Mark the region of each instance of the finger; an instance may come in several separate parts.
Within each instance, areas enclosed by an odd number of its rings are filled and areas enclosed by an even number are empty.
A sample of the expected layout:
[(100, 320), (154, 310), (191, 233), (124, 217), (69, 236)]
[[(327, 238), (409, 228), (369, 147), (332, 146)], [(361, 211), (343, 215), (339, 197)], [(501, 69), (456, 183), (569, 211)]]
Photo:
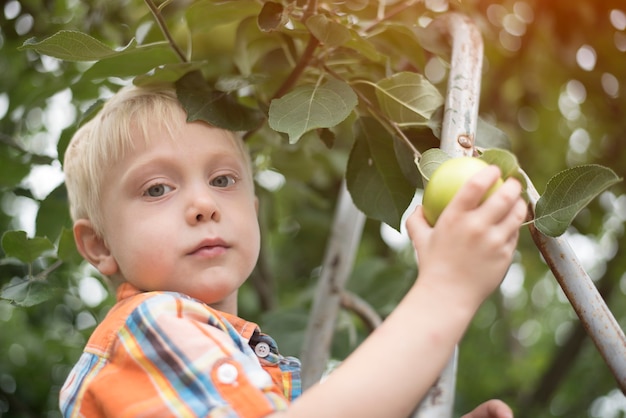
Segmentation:
[(527, 219), (528, 207), (527, 203), (521, 198), (518, 198), (513, 207), (498, 224), (498, 227), (502, 229), (504, 235), (508, 235), (506, 242), (506, 244), (516, 246), (521, 227)]
[(451, 201), (449, 205), (461, 210), (471, 210), (480, 206), (486, 193), (497, 181), (500, 177), (501, 173), (499, 168), (495, 165), (491, 165), (486, 167), (469, 178), (465, 184), (461, 187)]
[(495, 223), (499, 223), (506, 220), (513, 214), (513, 210), (521, 199), (521, 183), (517, 180), (513, 178), (509, 178), (482, 204), (480, 210), (484, 211), (487, 217)]
[(464, 418), (513, 418), (513, 413), (509, 406), (500, 400), (492, 399), (478, 406), (474, 410), (467, 414), (462, 417)]
[(491, 418), (513, 418), (513, 413), (511, 409), (508, 405), (503, 402), (499, 400), (492, 400), (487, 403), (488, 404), (487, 413), (486, 417)]
[(505, 248), (510, 249), (511, 252), (513, 252), (517, 246), (517, 243), (519, 239), (520, 232), (519, 228), (514, 228), (516, 229), (513, 229), (505, 243)]
[(502, 223), (505, 228), (509, 228), (519, 230), (522, 224), (526, 221), (528, 213), (528, 206), (526, 202), (520, 197), (515, 203), (514, 207), (510, 210), (506, 217), (502, 221)]

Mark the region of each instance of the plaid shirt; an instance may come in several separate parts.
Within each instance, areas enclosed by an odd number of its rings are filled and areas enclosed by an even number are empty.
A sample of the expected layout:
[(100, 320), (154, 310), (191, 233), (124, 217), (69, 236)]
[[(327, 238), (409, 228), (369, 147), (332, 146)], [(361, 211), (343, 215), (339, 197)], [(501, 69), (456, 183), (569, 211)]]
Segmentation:
[(215, 310), (207, 305), (178, 293), (166, 292), (142, 292), (124, 283), (117, 292), (118, 301), (90, 338), (81, 357), (70, 373), (60, 393), (60, 407), (65, 417), (180, 417), (245, 418), (262, 417), (275, 411), (285, 409), (290, 401), (300, 395), (300, 363), (296, 358), (280, 356), (273, 338), (261, 333), (257, 325)]

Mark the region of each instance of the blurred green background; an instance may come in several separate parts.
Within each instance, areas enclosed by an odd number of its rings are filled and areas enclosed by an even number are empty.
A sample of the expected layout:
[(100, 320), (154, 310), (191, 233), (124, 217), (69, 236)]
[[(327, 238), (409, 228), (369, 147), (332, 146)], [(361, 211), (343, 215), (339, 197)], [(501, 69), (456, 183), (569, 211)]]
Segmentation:
[[(560, 170), (580, 164), (595, 163), (610, 167), (621, 177), (626, 177), (626, 4), (621, 0), (514, 0), (490, 1), (470, 0), (449, 4), (445, 1), (426, 0), (418, 6), (437, 13), (456, 8), (472, 17), (482, 32), (486, 50), (480, 107), (482, 117), (507, 133), (522, 167), (539, 187)], [(79, 119), (97, 98), (121, 84), (114, 78), (98, 78), (71, 88), (90, 64), (65, 62), (18, 49), (30, 37), (44, 38), (64, 28), (83, 31), (113, 47), (127, 44), (150, 18), (145, 3), (135, 0), (54, 1), (11, 0), (2, 2), (0, 22), (0, 231), (25, 230), (29, 238), (40, 237), (67, 244), (69, 221), (57, 146), (67, 143)], [(480, 310), (460, 347), (456, 410), (466, 412), (485, 399), (497, 397), (506, 400), (520, 417), (626, 417), (626, 399), (533, 244), (527, 231), (523, 231), (515, 262), (501, 288)], [(42, 257), (29, 264), (0, 253), (0, 417), (58, 417), (57, 392), (91, 331), (113, 302), (107, 283), (68, 249), (61, 258)], [(285, 354), (298, 355), (330, 228), (346, 155), (340, 146), (330, 150), (315, 138), (304, 138), (296, 146), (276, 145), (266, 171), (257, 179), (265, 246), (258, 269), (241, 294), (241, 313), (275, 336)], [(625, 188), (623, 182), (598, 197), (578, 216), (566, 236), (622, 327), (626, 324)], [(404, 236), (378, 222), (368, 219), (348, 288), (362, 297), (383, 316), (389, 313), (416, 276), (413, 253)], [(333, 358), (342, 359), (367, 335), (368, 329), (353, 313), (341, 312), (333, 345)], [(446, 65), (432, 56), (423, 68), (424, 75), (445, 93)], [(215, 68), (219, 72), (220, 56), (231, 47), (215, 32), (207, 40), (206, 50), (216, 53)], [(185, 8), (190, 2), (180, 1), (170, 7)], [(19, 306), (9, 301), (17, 295), (24, 302)]]

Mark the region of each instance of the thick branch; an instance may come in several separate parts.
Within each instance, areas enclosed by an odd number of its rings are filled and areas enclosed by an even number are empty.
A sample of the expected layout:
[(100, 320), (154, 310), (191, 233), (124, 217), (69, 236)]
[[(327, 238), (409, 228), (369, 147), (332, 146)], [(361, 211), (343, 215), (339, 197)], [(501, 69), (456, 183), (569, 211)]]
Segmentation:
[[(442, 126), (440, 148), (451, 156), (473, 155), (478, 118), (483, 50), (483, 41), (479, 30), (468, 17), (455, 13), (449, 13), (434, 21), (431, 30), (438, 30), (449, 35), (451, 50), (451, 59)], [(441, 375), (439, 379), (411, 417), (416, 418), (452, 417), (455, 392), (457, 359), (455, 354)]]
[(302, 385), (304, 390), (319, 380), (326, 367), (329, 357), (330, 346), (334, 332), (336, 319), (339, 311), (341, 295), (351, 271), (365, 221), (365, 215), (357, 209), (352, 200), (344, 181), (341, 188), (331, 232), (324, 259), (321, 276), (319, 280), (307, 329), (305, 336), (301, 358), (303, 366), (302, 373)]
[[(533, 411), (540, 410), (544, 408), (552, 398), (562, 381), (566, 378), (567, 374), (572, 367), (581, 351), (588, 336), (584, 326), (581, 322), (577, 322), (575, 329), (569, 336), (567, 340), (554, 354), (553, 359), (550, 365), (539, 380), (539, 384), (535, 389), (532, 394), (523, 394), (519, 403), (521, 411), (519, 412), (520, 417), (530, 417)], [(622, 261), (626, 255), (626, 247), (619, 246), (618, 251), (615, 255), (607, 264), (606, 273), (601, 281), (601, 284), (598, 290), (603, 299), (608, 300), (616, 287), (618, 280), (617, 278), (621, 275), (621, 267)]]
[[(585, 271), (568, 243), (561, 237), (554, 238), (543, 235), (531, 224), (529, 228), (534, 241), (564, 292), (588, 333), (613, 374), (622, 391), (626, 391), (626, 336), (606, 304), (592, 280)], [(539, 194), (531, 183), (528, 183), (527, 191), (530, 199), (534, 205), (538, 199)]]

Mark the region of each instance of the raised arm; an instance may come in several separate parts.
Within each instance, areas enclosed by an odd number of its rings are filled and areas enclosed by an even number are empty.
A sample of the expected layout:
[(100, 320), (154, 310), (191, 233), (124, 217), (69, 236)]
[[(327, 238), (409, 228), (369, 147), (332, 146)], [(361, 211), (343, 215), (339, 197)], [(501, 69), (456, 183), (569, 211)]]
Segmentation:
[(480, 206), (480, 199), (499, 176), (499, 170), (492, 165), (471, 179), (461, 190), (442, 214), (434, 229), (428, 225), (419, 206), (408, 220), (407, 228), (418, 255), (419, 263), (418, 279), (397, 307), (377, 330), (361, 344), (349, 358), (322, 383), (311, 388), (292, 404), (282, 417), (344, 417), (351, 416), (379, 418), (407, 417), (435, 380), (450, 357), (455, 346), (460, 340), (477, 309), (487, 296), (497, 288), (510, 264), (517, 242), (518, 232), (526, 214), (526, 205), (520, 197), (521, 187), (515, 179), (507, 180), (503, 186)]

